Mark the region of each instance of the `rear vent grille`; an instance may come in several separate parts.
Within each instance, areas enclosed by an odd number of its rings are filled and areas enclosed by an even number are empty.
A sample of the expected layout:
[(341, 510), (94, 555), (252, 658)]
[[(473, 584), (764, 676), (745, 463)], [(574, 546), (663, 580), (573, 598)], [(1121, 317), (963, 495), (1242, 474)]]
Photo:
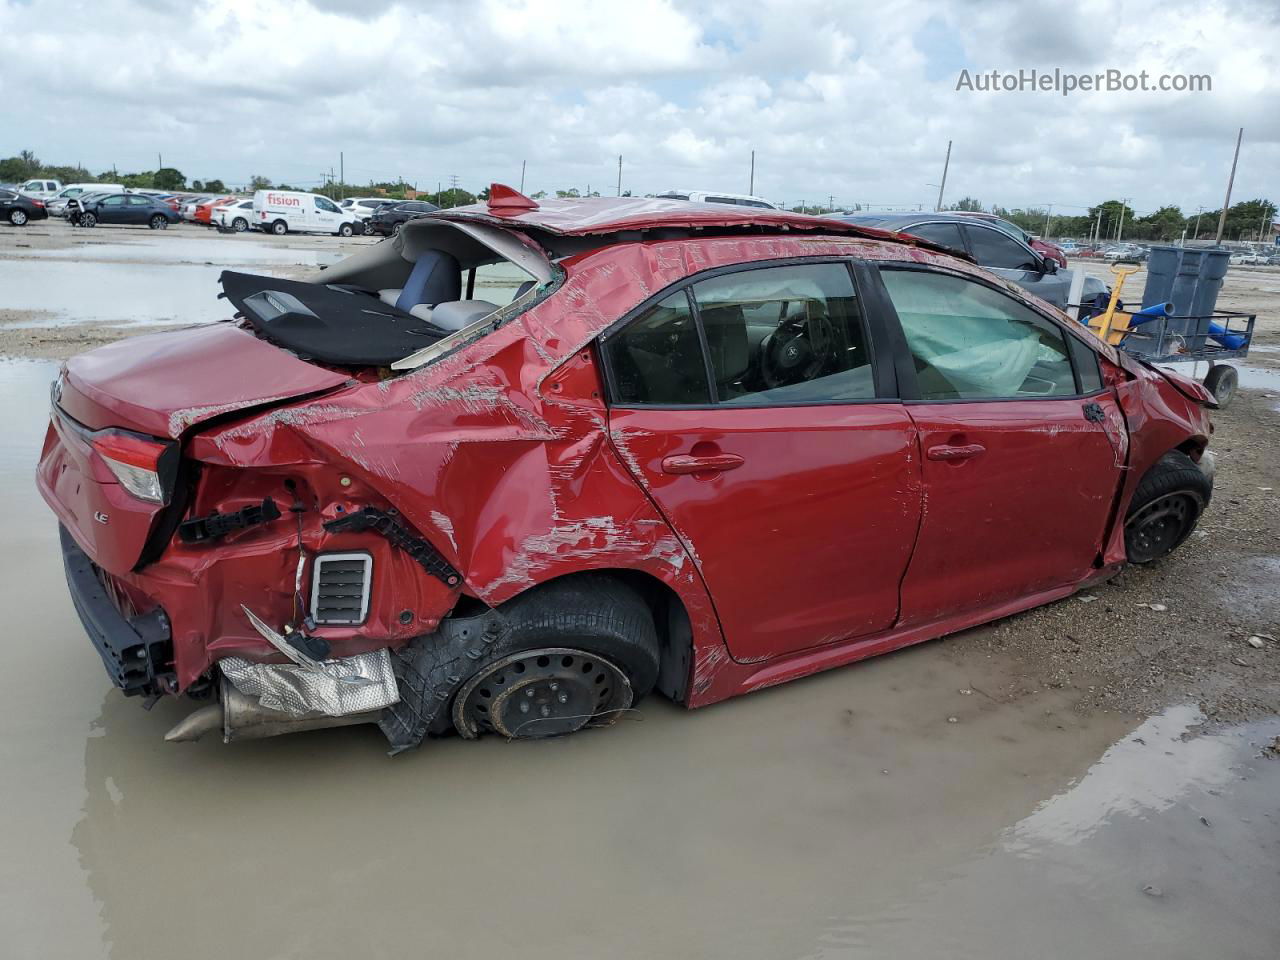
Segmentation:
[(372, 559), (367, 553), (331, 553), (318, 555), (314, 563), (312, 590), (311, 615), (317, 624), (342, 625), (361, 624), (366, 620), (369, 605)]

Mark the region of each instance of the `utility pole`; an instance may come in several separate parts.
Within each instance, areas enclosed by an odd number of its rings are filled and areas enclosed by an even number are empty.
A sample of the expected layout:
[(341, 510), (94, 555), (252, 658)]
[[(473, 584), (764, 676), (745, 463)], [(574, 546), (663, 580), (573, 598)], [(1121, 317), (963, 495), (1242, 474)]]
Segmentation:
[(450, 176), (451, 184), (451, 189), (450, 206), (456, 206), (458, 183), (459, 179), (457, 175), (454, 174)]
[(1215, 246), (1220, 245), (1222, 238), (1234, 180), (1243, 132), (1243, 127), (1239, 130), (1224, 202), (1220, 215), (1215, 240)]
[(834, 212), (834, 199), (833, 195), (829, 195), (828, 213)]
[(754, 179), (755, 157), (755, 152), (753, 148), (750, 153), (750, 163), (749, 186), (748, 194), (754, 197)]
[(1121, 201), (1121, 207), (1120, 216), (1117, 228), (1116, 236), (1116, 240), (1118, 244), (1121, 239), (1123, 226), (1127, 204), (1132, 198), (1123, 198)]
[(1203, 206), (1199, 206), (1198, 208), (1194, 231), (1194, 239), (1198, 240), (1199, 236), (1199, 228), (1201, 216), (1203, 212)]
[(1047, 239), (1050, 235), (1050, 221), (1052, 208), (1053, 204), (1051, 202), (1046, 213), (1046, 219), (1044, 233), (1044, 237)]
[(163, 169), (163, 165), (162, 154), (158, 152), (158, 165), (157, 170)]
[(519, 192), (523, 194), (525, 188), (526, 160), (522, 160)]
[(1265, 200), (1262, 207), (1263, 213), (1259, 228), (1259, 242), (1262, 242), (1263, 238), (1263, 227), (1269, 222), (1271, 215), (1269, 205)]
[(943, 198), (949, 166), (949, 158), (953, 141), (949, 140), (946, 152), (946, 157), (944, 163), (944, 170), (939, 189), (938, 197), (934, 212), (940, 212), (942, 209)]
[(621, 183), (622, 177), (623, 157), (620, 153), (618, 160), (617, 194), (617, 196), (621, 197)]
[(345, 199), (345, 178), (344, 153), (340, 150), (340, 163), (339, 167), (340, 173), (340, 199)]
[(1094, 231), (1093, 242), (1096, 243), (1100, 241), (1101, 233), (1101, 224), (1103, 212), (1103, 208), (1100, 206), (1098, 211), (1097, 220)]

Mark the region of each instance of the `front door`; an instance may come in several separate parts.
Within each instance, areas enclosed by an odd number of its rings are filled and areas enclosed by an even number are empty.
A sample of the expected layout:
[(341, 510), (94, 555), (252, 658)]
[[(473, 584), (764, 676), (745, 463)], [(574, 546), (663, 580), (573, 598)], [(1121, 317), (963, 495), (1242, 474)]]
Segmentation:
[(922, 508), (914, 427), (902, 404), (892, 400), (892, 369), (875, 367), (859, 298), (845, 262), (812, 262), (725, 272), (673, 292), (603, 339), (611, 390), (610, 435), (617, 454), (680, 536), (711, 593), (732, 657), (748, 662), (875, 633), (890, 628), (898, 616), (898, 586), (910, 556)]
[(952, 614), (996, 605), (1074, 582), (1088, 574), (1100, 552), (1127, 453), (1127, 433), (1113, 398), (1102, 389), (1094, 353), (1051, 320), (982, 281), (938, 271), (881, 267), (879, 274), (897, 315), (916, 379), (901, 385), (918, 432), (926, 506), (914, 554), (902, 584), (902, 626), (927, 623)]

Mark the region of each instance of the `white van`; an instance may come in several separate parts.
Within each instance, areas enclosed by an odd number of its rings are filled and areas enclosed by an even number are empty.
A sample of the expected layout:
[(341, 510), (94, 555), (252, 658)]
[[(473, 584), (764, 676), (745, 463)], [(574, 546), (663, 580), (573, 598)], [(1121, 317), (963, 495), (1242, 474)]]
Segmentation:
[(757, 208), (777, 209), (776, 205), (765, 199), (755, 196), (703, 191), (681, 190), (657, 194), (655, 198), (684, 200), (697, 203), (716, 203), (745, 206)]
[(67, 204), (69, 200), (90, 192), (108, 192), (112, 193), (125, 192), (123, 184), (95, 183), (73, 183), (65, 186), (46, 202), (46, 208), (51, 216), (65, 217)]
[(349, 237), (358, 232), (363, 232), (363, 225), (353, 215), (346, 213), (329, 198), (317, 194), (278, 190), (259, 190), (254, 193), (252, 204), (254, 225), (260, 230), (278, 235), (294, 232), (326, 233)]
[(62, 189), (63, 185), (58, 180), (38, 178), (26, 181), (17, 187), (18, 192), (30, 198), (45, 200), (49, 200)]

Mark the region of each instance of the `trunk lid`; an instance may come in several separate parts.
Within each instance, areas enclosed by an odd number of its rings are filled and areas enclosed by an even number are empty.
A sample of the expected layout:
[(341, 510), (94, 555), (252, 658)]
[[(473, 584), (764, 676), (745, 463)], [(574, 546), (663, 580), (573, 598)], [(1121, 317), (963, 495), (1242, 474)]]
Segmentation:
[(219, 324), (127, 339), (70, 359), (54, 388), (52, 419), (37, 472), (37, 486), (61, 522), (96, 564), (112, 574), (124, 574), (142, 563), (153, 531), (168, 529), (169, 513), (184, 511), (180, 467), (169, 471), (164, 502), (140, 499), (124, 487), (102, 456), (105, 439), (127, 435), (129, 443), (164, 447), (170, 468), (178, 461), (178, 441), (187, 429), (217, 416), (274, 405), (341, 386), (350, 378), (306, 363), (230, 324)]
[(299, 360), (279, 348), (228, 322), (125, 339), (72, 358), (66, 365), (58, 402), (67, 415), (90, 429), (126, 428), (157, 437), (177, 439), (189, 428), (205, 420), (244, 409), (270, 405), (335, 388), (349, 382), (348, 377)]

